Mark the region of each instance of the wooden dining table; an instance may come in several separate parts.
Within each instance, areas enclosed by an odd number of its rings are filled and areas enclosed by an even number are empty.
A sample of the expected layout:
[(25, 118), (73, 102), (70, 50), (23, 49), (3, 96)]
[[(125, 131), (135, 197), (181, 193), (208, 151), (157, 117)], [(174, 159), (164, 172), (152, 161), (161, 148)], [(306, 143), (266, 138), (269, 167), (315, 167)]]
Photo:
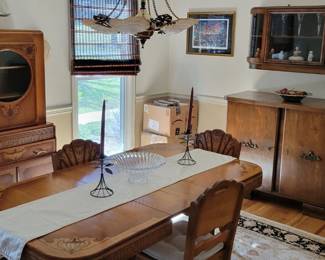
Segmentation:
[[(260, 186), (262, 181), (262, 170), (258, 165), (236, 159), (231, 162), (201, 173), (139, 198), (58, 230), (49, 234), (28, 242), (24, 250), (22, 259), (130, 259), (138, 253), (172, 233), (171, 218), (179, 213), (186, 212), (190, 205), (191, 201), (195, 200), (203, 191), (215, 183), (224, 180), (235, 180), (244, 184), (246, 194)], [(6, 190), (0, 198), (0, 210), (4, 210), (54, 194), (68, 190), (78, 186), (97, 182), (99, 178), (99, 170), (94, 162), (84, 165), (80, 165), (69, 169), (57, 171), (25, 183), (21, 183)], [(184, 151), (184, 145), (156, 144), (134, 149), (137, 150), (154, 152), (167, 157), (175, 155)]]

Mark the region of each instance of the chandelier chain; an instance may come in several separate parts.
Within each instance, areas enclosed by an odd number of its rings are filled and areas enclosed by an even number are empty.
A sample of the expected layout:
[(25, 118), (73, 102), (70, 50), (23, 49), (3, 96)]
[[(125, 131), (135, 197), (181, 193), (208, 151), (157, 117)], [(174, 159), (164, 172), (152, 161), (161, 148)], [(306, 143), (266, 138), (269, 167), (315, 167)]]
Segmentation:
[(151, 16), (151, 9), (150, 0), (147, 0), (147, 6), (149, 15)]
[(119, 18), (122, 14), (125, 9), (125, 8), (127, 4), (127, 0), (124, 0), (123, 3), (123, 5), (117, 16), (114, 18)]
[(166, 5), (168, 9), (175, 18), (179, 19), (179, 18), (172, 9), (168, 0), (165, 0)]
[(116, 4), (112, 10), (107, 16), (110, 18), (113, 13), (114, 13), (121, 2), (121, 0), (118, 0), (117, 4)]
[(152, 0), (154, 10), (157, 17), (159, 16), (157, 9), (156, 3), (155, 0)]

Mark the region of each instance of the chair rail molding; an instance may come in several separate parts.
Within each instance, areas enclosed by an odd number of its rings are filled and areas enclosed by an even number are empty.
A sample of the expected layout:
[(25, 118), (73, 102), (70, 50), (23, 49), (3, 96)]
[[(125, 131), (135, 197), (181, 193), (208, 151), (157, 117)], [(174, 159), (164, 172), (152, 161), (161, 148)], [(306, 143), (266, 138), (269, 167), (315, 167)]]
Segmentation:
[[(190, 95), (181, 94), (177, 93), (169, 92), (163, 92), (165, 93), (151, 94), (141, 94), (136, 96), (136, 102), (145, 102), (151, 99), (163, 97), (167, 96), (171, 96), (175, 98), (190, 98)], [(204, 103), (208, 103), (217, 105), (221, 105), (225, 106), (227, 105), (227, 101), (223, 97), (208, 95), (200, 95), (202, 94), (196, 95), (196, 96), (199, 102)]]

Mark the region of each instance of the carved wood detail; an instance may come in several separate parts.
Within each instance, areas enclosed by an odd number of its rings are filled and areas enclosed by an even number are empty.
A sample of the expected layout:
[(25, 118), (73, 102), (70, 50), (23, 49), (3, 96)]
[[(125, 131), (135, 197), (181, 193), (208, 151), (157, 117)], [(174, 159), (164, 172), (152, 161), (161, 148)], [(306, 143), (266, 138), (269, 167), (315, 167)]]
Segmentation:
[(21, 110), (19, 106), (18, 105), (14, 106), (8, 105), (4, 105), (2, 106), (1, 107), (1, 111), (4, 117), (8, 117), (6, 118), (10, 119), (14, 117), (19, 114), (20, 110)]
[(53, 167), (54, 170), (59, 170), (75, 166), (79, 164), (83, 164), (87, 162), (94, 161), (99, 159), (100, 149), (100, 144), (96, 143), (89, 140), (85, 140), (77, 139), (78, 140), (73, 140), (70, 144), (64, 145), (63, 148), (52, 155)]
[(83, 250), (87, 249), (93, 245), (98, 244), (96, 243), (97, 239), (95, 238), (90, 238), (86, 237), (82, 238), (76, 237), (74, 238), (56, 238), (51, 242), (47, 242), (46, 244), (50, 247), (54, 248), (55, 249), (62, 250), (72, 255), (82, 250)]
[(55, 138), (55, 130), (54, 125), (50, 124), (45, 126), (36, 128), (34, 127), (29, 129), (19, 130), (10, 131), (3, 133), (0, 134), (0, 149), (8, 148), (36, 142)]
[(209, 151), (214, 152), (239, 158), (241, 149), (241, 144), (234, 138), (229, 134), (227, 134), (223, 131), (218, 129), (214, 130), (208, 130), (203, 133), (196, 134), (195, 140), (194, 143), (194, 147)]

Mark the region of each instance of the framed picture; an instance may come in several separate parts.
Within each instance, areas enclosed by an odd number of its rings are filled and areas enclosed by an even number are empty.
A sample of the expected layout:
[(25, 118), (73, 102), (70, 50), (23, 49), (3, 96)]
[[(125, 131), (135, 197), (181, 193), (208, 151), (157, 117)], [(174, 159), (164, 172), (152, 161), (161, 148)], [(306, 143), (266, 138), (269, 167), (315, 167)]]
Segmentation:
[(203, 12), (198, 13), (192, 12), (187, 14), (189, 18), (199, 19), (199, 23), (188, 29), (187, 36), (187, 54), (208, 55), (212, 55), (233, 56), (234, 43), (235, 21), (235, 17), (236, 15), (234, 11), (230, 12)]

